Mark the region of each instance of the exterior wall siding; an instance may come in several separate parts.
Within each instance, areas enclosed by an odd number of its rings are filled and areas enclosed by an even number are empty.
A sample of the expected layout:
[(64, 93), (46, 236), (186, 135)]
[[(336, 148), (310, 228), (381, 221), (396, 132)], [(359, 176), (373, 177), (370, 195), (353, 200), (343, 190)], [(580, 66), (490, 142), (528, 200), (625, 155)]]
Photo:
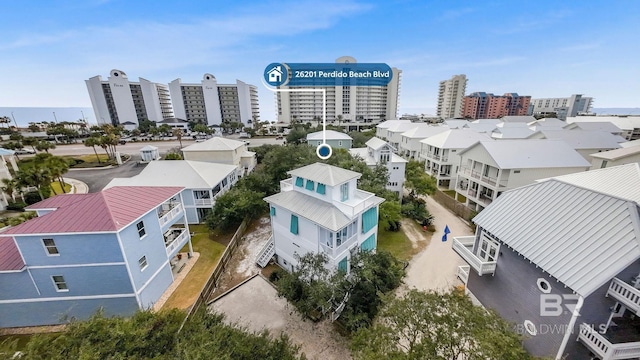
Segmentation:
[[(16, 235), (14, 237), (27, 265), (32, 266), (59, 265), (121, 262), (124, 261), (122, 254), (119, 247), (115, 233), (75, 234), (42, 236), (24, 236)], [(58, 250), (60, 256), (49, 256), (44, 246), (43, 241), (44, 237), (53, 239)]]
[(173, 281), (173, 277), (170, 265), (167, 261), (154, 278), (149, 280), (144, 289), (139, 292), (139, 296), (141, 307), (145, 309), (151, 308)]
[[(4, 304), (0, 305), (0, 328), (7, 327), (16, 327), (46, 325), (55, 325), (63, 323), (72, 318), (81, 319), (86, 319), (95, 313), (98, 309), (102, 308), (106, 316), (125, 316), (132, 315), (138, 308), (136, 300), (133, 294), (129, 297), (77, 300), (66, 300), (43, 302), (19, 303)], [(42, 310), (46, 307), (46, 311)]]

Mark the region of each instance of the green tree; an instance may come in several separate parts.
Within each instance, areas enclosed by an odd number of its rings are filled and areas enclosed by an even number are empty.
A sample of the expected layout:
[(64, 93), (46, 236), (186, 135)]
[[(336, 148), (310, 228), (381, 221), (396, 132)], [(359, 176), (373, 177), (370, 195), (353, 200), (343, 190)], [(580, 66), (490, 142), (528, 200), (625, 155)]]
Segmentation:
[(43, 151), (47, 153), (49, 153), (49, 150), (57, 148), (56, 147), (56, 145), (48, 141), (44, 140), (40, 140), (35, 146), (35, 150), (36, 149), (39, 151)]
[(64, 181), (63, 176), (69, 169), (69, 163), (64, 159), (60, 157), (54, 156), (50, 156), (44, 161), (44, 165), (48, 168), (51, 175), (53, 179), (57, 179), (62, 189), (63, 193), (66, 193), (65, 189), (65, 185), (66, 185)]
[(28, 129), (32, 132), (34, 133), (36, 132), (40, 132), (41, 130), (40, 126), (34, 123), (29, 123)]
[(21, 187), (27, 187), (31, 186), (36, 187), (39, 196), (41, 200), (44, 200), (45, 198), (43, 191), (43, 187), (49, 188), (52, 178), (51, 173), (44, 167), (38, 164), (34, 164), (34, 166), (27, 168), (19, 170), (16, 175), (17, 184)]
[(231, 189), (218, 197), (212, 211), (207, 218), (207, 225), (212, 229), (217, 228), (228, 229), (238, 225), (245, 219), (255, 219), (267, 211), (267, 203), (263, 200), (265, 194), (245, 187), (240, 184), (238, 184)]
[(170, 126), (167, 124), (163, 124), (159, 126), (158, 129), (160, 133), (161, 134), (166, 137), (167, 135), (168, 137), (170, 133), (171, 135), (172, 130)]
[(96, 137), (90, 137), (84, 140), (84, 145), (87, 147), (92, 147), (97, 159), (98, 163), (102, 163), (101, 162), (100, 158), (97, 153), (96, 146), (101, 146), (100, 138)]
[(193, 126), (193, 131), (198, 133), (202, 135), (207, 134), (207, 135), (210, 134), (210, 128), (204, 124), (200, 124), (200, 123)]
[(432, 195), (437, 189), (437, 183), (435, 178), (425, 173), (424, 168), (424, 162), (419, 162), (415, 160), (411, 160), (406, 164), (405, 175), (405, 181), (404, 186), (412, 192), (422, 195)]
[(2, 185), (1, 190), (10, 197), (15, 203), (15, 193), (18, 186), (17, 182), (15, 179), (3, 178), (1, 179)]
[(156, 127), (156, 123), (152, 121), (146, 119), (142, 119), (144, 120), (139, 121), (138, 127), (137, 129), (139, 130), (143, 133), (149, 133), (150, 129)]
[(22, 140), (22, 144), (25, 146), (31, 146), (35, 154), (36, 151), (37, 153), (37, 150), (35, 146), (38, 142), (39, 141), (35, 138), (31, 137), (27, 137)]
[(357, 148), (365, 147), (366, 142), (370, 140), (371, 138), (375, 136), (375, 131), (371, 130), (366, 130), (368, 131), (352, 131), (347, 134), (353, 139), (352, 147)]
[(290, 130), (289, 134), (287, 134), (286, 138), (287, 144), (300, 144), (306, 141), (307, 132), (306, 131), (303, 126), (296, 126)]
[(409, 291), (403, 298), (389, 299), (381, 314), (381, 318), (371, 327), (361, 329), (352, 341), (354, 359), (474, 359), (519, 360), (532, 358), (521, 346), (522, 340), (504, 320), (494, 312), (474, 305), (465, 294), (457, 291), (444, 293), (430, 292), (422, 292), (414, 289)]

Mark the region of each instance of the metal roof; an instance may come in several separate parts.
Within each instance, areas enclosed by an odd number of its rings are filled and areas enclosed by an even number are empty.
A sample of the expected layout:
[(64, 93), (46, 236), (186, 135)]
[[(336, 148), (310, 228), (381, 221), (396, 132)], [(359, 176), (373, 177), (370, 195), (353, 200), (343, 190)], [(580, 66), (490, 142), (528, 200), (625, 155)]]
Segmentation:
[[(553, 179), (536, 183), (505, 192), (472, 220), (521, 255), (532, 262), (580, 295), (586, 297), (613, 278), (621, 271), (640, 257), (640, 236), (638, 207), (636, 203)], [(640, 183), (629, 178), (627, 186), (640, 187)], [(498, 257), (498, 272), (500, 260)]]
[(626, 157), (640, 154), (640, 145), (633, 147), (627, 147), (606, 151), (590, 154), (591, 157), (604, 159), (609, 160), (616, 160), (621, 159)]
[(623, 130), (632, 130), (636, 128), (640, 128), (640, 116), (578, 116), (576, 117), (567, 117), (567, 123), (582, 122), (610, 122), (619, 128)]
[[(640, 206), (640, 164), (635, 163), (618, 166), (576, 173), (555, 177), (556, 180), (568, 183), (577, 186), (635, 202)], [(547, 179), (542, 179), (538, 181), (544, 181)]]
[(583, 167), (588, 168), (591, 164), (565, 142), (560, 140), (532, 139), (518, 139), (514, 140), (482, 141), (463, 150), (459, 154), (463, 154), (474, 148), (481, 147), (491, 156), (499, 168), (504, 169), (517, 169), (532, 168)]
[(468, 120), (460, 119), (447, 119), (443, 121), (445, 122), (444, 123), (452, 129), (459, 128), (461, 128), (465, 125), (469, 123), (469, 121)]
[[(341, 132), (340, 132), (333, 130), (326, 130), (326, 139), (329, 140), (352, 140), (352, 139), (348, 134)], [(309, 140), (322, 140), (323, 138), (323, 131), (317, 131), (319, 132), (308, 133), (306, 139)]]
[(386, 129), (398, 123), (411, 123), (411, 121), (409, 120), (400, 120), (394, 119), (392, 120), (388, 120), (381, 123), (376, 126), (376, 128)]
[[(361, 158), (368, 166), (374, 166), (378, 164), (375, 158), (369, 154), (368, 148), (353, 148), (348, 150), (352, 156)], [(407, 163), (408, 161), (400, 156), (399, 156), (391, 152), (391, 158), (389, 163), (393, 164), (398, 163)]]
[(142, 151), (153, 151), (158, 150), (158, 147), (150, 145), (147, 145), (143, 147), (139, 150)]
[(640, 146), (640, 139), (636, 139), (638, 140), (627, 141), (619, 143), (621, 147), (625, 148), (629, 147)]
[(371, 148), (375, 150), (377, 150), (381, 148), (386, 145), (389, 146), (390, 146), (388, 143), (381, 139), (376, 137), (373, 137), (365, 143), (366, 146)]
[(533, 116), (505, 116), (501, 118), (503, 122), (508, 123), (516, 122), (520, 122), (529, 123), (536, 120), (537, 119)]
[(592, 131), (576, 129), (577, 130), (555, 129), (542, 129), (538, 132), (548, 139), (557, 140), (562, 140), (566, 142), (575, 149), (615, 149), (620, 147), (620, 146), (614, 135), (609, 132), (603, 131)]
[(225, 178), (237, 170), (237, 166), (231, 165), (198, 161), (180, 160), (173, 160), (169, 161), (158, 161), (150, 162), (140, 174), (129, 178), (115, 178), (104, 188), (107, 189), (116, 186), (179, 186), (192, 189), (210, 189), (214, 187), (218, 184)]
[(264, 200), (270, 203), (286, 209), (297, 215), (305, 218), (323, 227), (332, 231), (337, 231), (345, 227), (353, 221), (332, 204), (294, 190), (279, 193), (265, 198)]
[(184, 148), (180, 151), (213, 151), (230, 150), (234, 150), (246, 144), (240, 141), (219, 137), (214, 137), (212, 138), (200, 143), (195, 143)]
[(478, 132), (492, 132), (495, 128), (496, 130), (496, 126), (495, 124), (487, 123), (473, 123), (469, 123), (464, 125), (463, 128), (472, 130)]
[(411, 129), (401, 134), (402, 137), (423, 139), (445, 131), (450, 129), (449, 127), (440, 125), (430, 125), (426, 126), (419, 126)]
[(430, 137), (420, 141), (422, 143), (443, 149), (464, 149), (480, 141), (492, 141), (491, 137), (484, 133), (477, 132), (470, 129), (452, 129)]
[[(496, 139), (523, 139), (527, 138), (536, 132), (528, 127), (507, 127), (498, 127), (492, 132), (491, 136)], [(512, 123), (515, 124), (522, 124), (520, 123)]]
[(150, 211), (182, 191), (184, 187), (113, 187), (98, 193), (77, 194), (68, 199), (69, 195), (59, 195), (40, 203), (34, 204), (29, 208), (57, 208), (57, 210), (35, 218), (8, 229), (3, 234), (11, 235), (26, 234), (48, 234), (86, 232), (107, 232), (120, 230), (136, 219)]
[(569, 124), (565, 125), (565, 129), (573, 129), (578, 128), (584, 130), (591, 130), (606, 131), (614, 134), (618, 134), (623, 133), (621, 129), (611, 122), (607, 121), (599, 121), (595, 122), (576, 122)]
[(5, 271), (16, 271), (22, 269), (25, 265), (13, 238), (11, 237), (0, 237), (0, 272)]
[(320, 163), (315, 163), (289, 171), (288, 174), (310, 180), (330, 186), (335, 186), (343, 183), (355, 178), (360, 178), (363, 174), (331, 165)]

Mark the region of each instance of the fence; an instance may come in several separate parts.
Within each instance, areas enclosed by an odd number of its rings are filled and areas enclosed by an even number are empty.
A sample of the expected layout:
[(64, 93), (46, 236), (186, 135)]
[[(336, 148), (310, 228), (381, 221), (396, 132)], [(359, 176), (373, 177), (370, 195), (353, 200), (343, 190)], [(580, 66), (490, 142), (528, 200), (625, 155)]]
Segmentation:
[(208, 280), (200, 292), (198, 297), (187, 313), (182, 325), (186, 322), (189, 316), (197, 310), (201, 306), (206, 303), (209, 298), (217, 288), (219, 280), (224, 273), (233, 255), (239, 244), (239, 242), (247, 229), (249, 222), (246, 218), (237, 229), (222, 255), (218, 263), (212, 272)]
[(438, 189), (433, 197), (436, 201), (450, 210), (460, 217), (467, 220), (471, 217), (472, 210), (464, 204), (459, 202), (450, 196)]

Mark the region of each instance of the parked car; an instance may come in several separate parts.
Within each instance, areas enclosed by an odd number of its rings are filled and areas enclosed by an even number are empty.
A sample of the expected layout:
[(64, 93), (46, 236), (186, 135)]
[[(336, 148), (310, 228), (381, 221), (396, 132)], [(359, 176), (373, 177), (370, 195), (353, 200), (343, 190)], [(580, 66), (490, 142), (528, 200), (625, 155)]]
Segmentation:
[(276, 140), (282, 140), (285, 138), (282, 136), (278, 136), (277, 135)]
[(22, 148), (24, 149), (17, 149), (13, 152), (18, 155), (22, 155), (35, 154), (35, 151), (31, 149), (26, 149)]

